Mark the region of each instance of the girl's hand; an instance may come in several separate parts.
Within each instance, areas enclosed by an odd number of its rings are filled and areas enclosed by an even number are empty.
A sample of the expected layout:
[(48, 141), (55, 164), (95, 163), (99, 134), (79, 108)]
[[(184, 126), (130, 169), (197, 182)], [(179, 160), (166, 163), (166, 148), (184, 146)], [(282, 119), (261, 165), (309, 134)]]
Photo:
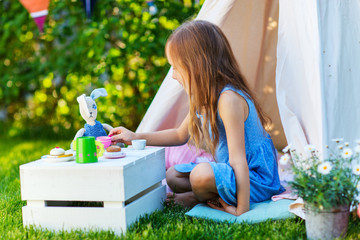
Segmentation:
[(123, 127), (115, 127), (117, 128), (113, 128), (109, 133), (110, 137), (111, 135), (111, 140), (113, 144), (116, 144), (118, 142), (124, 143), (128, 145), (130, 145), (132, 140), (136, 139), (135, 137), (135, 133)]
[(220, 206), (218, 206), (214, 204), (210, 201), (207, 201), (207, 204), (212, 208), (226, 212), (232, 214), (236, 216), (237, 216), (241, 215), (237, 213), (237, 208), (234, 206), (227, 204), (223, 199), (219, 197), (218, 200), (220, 204)]

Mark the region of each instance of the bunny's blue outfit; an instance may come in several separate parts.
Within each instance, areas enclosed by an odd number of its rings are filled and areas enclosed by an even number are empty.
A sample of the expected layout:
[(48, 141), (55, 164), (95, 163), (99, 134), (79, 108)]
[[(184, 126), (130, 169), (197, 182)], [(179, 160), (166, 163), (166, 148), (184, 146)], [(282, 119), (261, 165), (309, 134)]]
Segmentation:
[[(246, 157), (249, 169), (250, 185), (250, 203), (260, 202), (271, 198), (271, 196), (281, 193), (285, 190), (280, 184), (277, 162), (277, 154), (272, 141), (269, 135), (263, 128), (257, 113), (254, 103), (246, 94), (230, 85), (227, 85), (220, 93), (229, 90), (236, 92), (246, 100), (249, 110), (248, 116), (244, 124), (245, 132), (245, 143)], [(212, 168), (215, 176), (216, 187), (221, 198), (230, 205), (237, 205), (236, 186), (235, 175), (233, 170), (229, 163), (229, 155), (225, 130), (224, 125), (218, 112), (217, 113), (217, 124), (219, 132), (219, 143), (216, 152), (216, 162), (209, 162)], [(175, 165), (175, 169), (179, 172), (186, 173), (190, 172), (198, 164), (192, 163), (184, 164)], [(203, 116), (197, 115), (201, 118)]]
[(107, 136), (107, 135), (102, 124), (99, 121), (95, 120), (95, 125), (92, 126), (86, 123), (85, 126), (85, 131), (84, 136), (94, 136), (95, 138), (95, 139), (100, 136)]

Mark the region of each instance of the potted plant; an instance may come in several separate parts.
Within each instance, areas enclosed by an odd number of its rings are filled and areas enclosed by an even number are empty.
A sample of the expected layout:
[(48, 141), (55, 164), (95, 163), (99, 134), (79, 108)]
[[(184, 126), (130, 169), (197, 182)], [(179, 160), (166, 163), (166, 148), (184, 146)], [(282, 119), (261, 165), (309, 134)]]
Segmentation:
[(294, 192), (305, 201), (305, 218), (307, 237), (310, 239), (331, 239), (345, 236), (348, 224), (350, 207), (355, 205), (359, 201), (355, 200), (359, 193), (360, 165), (360, 141), (357, 141), (355, 148), (351, 149), (349, 143), (345, 142), (341, 139), (334, 139), (332, 148), (326, 147), (329, 152), (328, 157), (321, 157), (317, 149), (312, 145), (305, 146), (305, 154), (299, 153), (294, 149), (290, 145), (283, 149), (284, 154), (280, 160), (280, 164), (287, 164), (291, 159), (293, 168), (294, 178), (290, 183)]

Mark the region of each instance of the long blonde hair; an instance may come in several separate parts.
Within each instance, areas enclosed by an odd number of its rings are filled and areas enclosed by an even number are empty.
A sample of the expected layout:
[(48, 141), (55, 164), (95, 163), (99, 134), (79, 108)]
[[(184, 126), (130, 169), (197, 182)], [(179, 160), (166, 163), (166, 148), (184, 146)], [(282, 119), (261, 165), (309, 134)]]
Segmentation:
[[(231, 85), (245, 93), (254, 102), (258, 115), (263, 126), (267, 125), (269, 120), (256, 101), (240, 71), (239, 67), (226, 37), (220, 28), (209, 22), (201, 20), (195, 20), (184, 23), (173, 32), (166, 43), (167, 54), (170, 55), (174, 65), (183, 69), (185, 74), (184, 79), (187, 83), (188, 88), (190, 120), (189, 127), (190, 141), (194, 143), (197, 148), (200, 148), (201, 140), (204, 139), (212, 155), (215, 156), (216, 148), (219, 142), (219, 131), (216, 123), (217, 115), (217, 104), (221, 91), (227, 84)], [(198, 118), (197, 114), (201, 114), (203, 117), (202, 121)], [(211, 129), (211, 137), (208, 130)]]

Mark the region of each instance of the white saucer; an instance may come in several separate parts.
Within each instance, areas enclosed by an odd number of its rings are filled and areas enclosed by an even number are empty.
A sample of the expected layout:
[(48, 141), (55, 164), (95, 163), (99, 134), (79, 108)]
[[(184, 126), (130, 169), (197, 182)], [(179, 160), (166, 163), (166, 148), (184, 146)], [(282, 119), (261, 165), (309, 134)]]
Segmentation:
[(46, 162), (50, 162), (54, 163), (59, 162), (65, 162), (69, 161), (74, 160), (75, 156), (63, 157), (59, 158), (53, 157), (48, 157), (51, 155), (45, 155), (41, 157), (42, 160)]
[(122, 151), (120, 152), (109, 152), (105, 151), (103, 155), (103, 157), (109, 159), (113, 159), (122, 158), (126, 156), (126, 153)]

